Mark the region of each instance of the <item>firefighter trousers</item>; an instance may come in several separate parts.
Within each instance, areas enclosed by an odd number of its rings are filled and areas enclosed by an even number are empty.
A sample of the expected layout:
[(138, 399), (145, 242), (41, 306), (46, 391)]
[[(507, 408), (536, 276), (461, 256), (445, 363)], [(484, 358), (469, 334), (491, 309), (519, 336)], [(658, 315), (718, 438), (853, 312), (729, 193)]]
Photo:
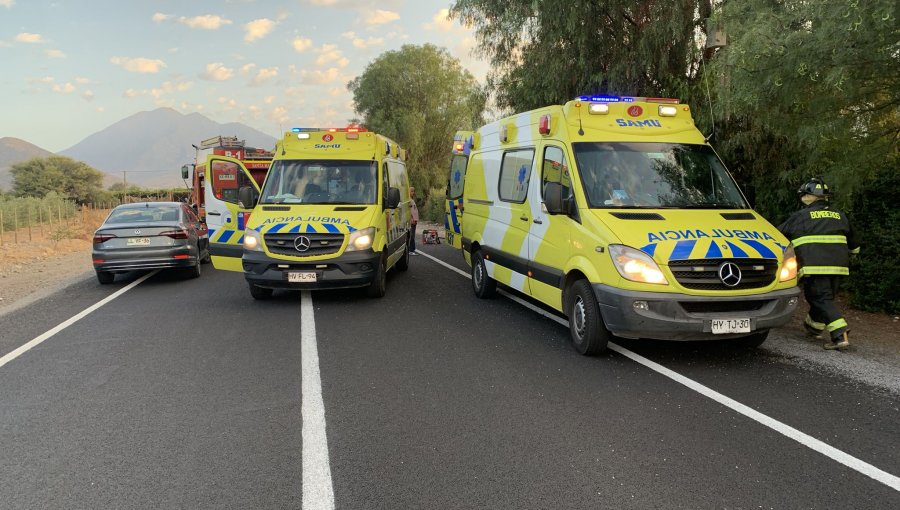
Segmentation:
[(849, 331), (849, 326), (835, 302), (835, 297), (839, 282), (841, 277), (825, 275), (808, 275), (803, 277), (802, 284), (805, 298), (810, 307), (809, 316), (814, 322), (824, 324), (824, 330), (828, 332), (832, 340), (839, 338), (842, 334)]

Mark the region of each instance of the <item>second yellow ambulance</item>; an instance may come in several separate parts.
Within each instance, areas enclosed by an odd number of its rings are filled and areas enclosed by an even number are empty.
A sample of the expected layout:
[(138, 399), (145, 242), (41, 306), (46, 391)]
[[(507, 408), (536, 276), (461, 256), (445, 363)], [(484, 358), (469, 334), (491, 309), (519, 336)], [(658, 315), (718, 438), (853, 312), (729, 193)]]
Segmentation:
[(274, 159), (261, 189), (238, 160), (221, 156), (209, 156), (208, 168), (237, 177), (239, 188), (218, 230), (210, 233), (213, 264), (216, 268), (244, 272), (252, 296), (257, 299), (269, 298), (275, 289), (297, 290), (366, 287), (370, 297), (382, 297), (386, 292), (386, 272), (395, 267), (404, 272), (409, 266), (410, 205), (409, 183), (405, 162), (405, 152), (392, 140), (360, 128), (294, 128), (276, 144)]
[(604, 351), (611, 336), (673, 340), (731, 339), (747, 345), (761, 345), (770, 329), (787, 323), (798, 302), (796, 260), (787, 240), (771, 224), (754, 212), (723, 164), (695, 126), (688, 106), (672, 99), (624, 97), (582, 97), (564, 105), (552, 106), (508, 117), (455, 137), (448, 186), (446, 217), (448, 242), (462, 249), (471, 269), (473, 290), (479, 298), (494, 294), (498, 281), (568, 315), (573, 346), (584, 355)]

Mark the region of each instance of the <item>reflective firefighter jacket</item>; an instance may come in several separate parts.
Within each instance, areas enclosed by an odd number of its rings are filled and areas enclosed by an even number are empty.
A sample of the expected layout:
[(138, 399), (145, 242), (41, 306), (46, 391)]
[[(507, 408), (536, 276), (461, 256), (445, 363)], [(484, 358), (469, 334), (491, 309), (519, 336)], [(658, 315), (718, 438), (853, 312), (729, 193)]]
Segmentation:
[(818, 201), (791, 215), (778, 229), (792, 242), (800, 266), (799, 276), (810, 275), (849, 275), (849, 253), (859, 253), (859, 245), (845, 215), (839, 211), (829, 208), (828, 204), (822, 201)]

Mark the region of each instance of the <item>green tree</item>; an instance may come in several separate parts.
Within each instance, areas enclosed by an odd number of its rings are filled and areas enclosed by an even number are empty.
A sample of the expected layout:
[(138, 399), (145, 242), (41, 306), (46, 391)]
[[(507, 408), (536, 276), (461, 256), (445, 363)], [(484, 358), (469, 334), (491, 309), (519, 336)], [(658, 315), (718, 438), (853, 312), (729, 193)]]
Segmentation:
[(452, 16), (475, 28), (479, 53), (489, 58), (493, 69), (488, 76), (488, 88), (494, 91), (499, 108), (521, 111), (562, 103), (582, 94), (605, 93), (624, 95), (684, 97), (700, 70), (701, 49), (696, 42), (696, 36), (705, 32), (705, 19), (710, 15), (712, 0), (456, 0), (451, 9)]
[(52, 191), (69, 197), (79, 203), (84, 203), (92, 201), (93, 196), (102, 191), (102, 182), (103, 174), (84, 163), (64, 156), (51, 156), (44, 158), (34, 158), (25, 162), (12, 165), (11, 170), (13, 177), (12, 191), (16, 196), (27, 197), (43, 197)]
[(473, 129), (481, 124), (486, 100), (484, 93), (470, 73), (461, 67), (460, 62), (443, 49), (430, 44), (420, 46), (405, 45), (399, 50), (384, 53), (371, 62), (360, 76), (353, 79), (347, 86), (353, 95), (355, 111), (361, 116), (361, 122), (371, 130), (393, 139), (409, 151), (408, 167), (411, 183), (417, 188), (420, 199), (424, 201), (432, 188), (444, 189), (452, 138), (456, 130)]

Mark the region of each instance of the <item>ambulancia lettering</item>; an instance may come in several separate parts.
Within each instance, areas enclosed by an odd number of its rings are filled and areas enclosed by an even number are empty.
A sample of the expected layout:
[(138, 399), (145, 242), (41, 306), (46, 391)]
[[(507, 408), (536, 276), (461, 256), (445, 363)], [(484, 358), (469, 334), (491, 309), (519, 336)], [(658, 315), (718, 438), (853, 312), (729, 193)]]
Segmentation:
[(766, 232), (743, 230), (717, 229), (713, 229), (709, 232), (699, 229), (686, 229), (682, 230), (671, 230), (648, 233), (648, 243), (670, 240), (674, 241), (707, 238), (721, 238), (728, 239), (733, 238), (745, 240), (776, 240)]
[(278, 216), (269, 218), (263, 221), (261, 225), (284, 223), (292, 223), (296, 222), (309, 223), (315, 222), (320, 223), (341, 224), (350, 225), (349, 220), (342, 218), (315, 216)]

